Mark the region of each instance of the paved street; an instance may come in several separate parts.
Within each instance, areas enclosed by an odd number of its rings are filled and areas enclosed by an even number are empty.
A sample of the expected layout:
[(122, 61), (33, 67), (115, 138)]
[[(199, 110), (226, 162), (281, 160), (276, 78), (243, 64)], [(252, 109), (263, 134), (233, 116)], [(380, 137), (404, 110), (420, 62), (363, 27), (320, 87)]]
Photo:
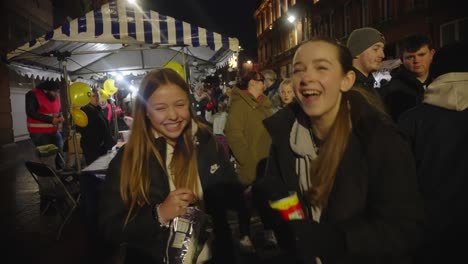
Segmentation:
[[(7, 247), (7, 262), (2, 261), (2, 263), (45, 263), (49, 264), (60, 263), (91, 263), (90, 250), (81, 210), (76, 211), (69, 224), (65, 226), (60, 241), (56, 241), (55, 237), (58, 226), (58, 216), (51, 214), (40, 216), (39, 211), (39, 196), (37, 184), (29, 174), (24, 165), (24, 160), (37, 160), (34, 155), (32, 142), (24, 141), (13, 146), (1, 149), (0, 175), (3, 179), (1, 186), (1, 202), (2, 234), (6, 234), (6, 241), (10, 241)], [(257, 249), (255, 254), (243, 253), (236, 247), (239, 263), (288, 263), (281, 258), (276, 250), (269, 250), (263, 249), (262, 225), (256, 216), (252, 220), (252, 231), (253, 241)], [(235, 237), (238, 237), (235, 217), (231, 217), (230, 223)]]

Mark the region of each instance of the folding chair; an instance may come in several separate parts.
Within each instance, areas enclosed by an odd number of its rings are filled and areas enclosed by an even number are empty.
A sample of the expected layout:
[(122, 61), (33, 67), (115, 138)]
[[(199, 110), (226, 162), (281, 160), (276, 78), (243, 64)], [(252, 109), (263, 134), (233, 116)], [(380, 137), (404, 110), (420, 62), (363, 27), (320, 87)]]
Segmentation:
[(43, 216), (52, 205), (60, 215), (62, 220), (55, 239), (59, 240), (63, 229), (66, 224), (78, 205), (80, 195), (79, 182), (70, 177), (65, 178), (60, 176), (56, 171), (46, 164), (30, 161), (25, 161), (26, 167), (38, 185), (41, 198), (45, 200), (46, 202), (45, 208), (40, 212)]

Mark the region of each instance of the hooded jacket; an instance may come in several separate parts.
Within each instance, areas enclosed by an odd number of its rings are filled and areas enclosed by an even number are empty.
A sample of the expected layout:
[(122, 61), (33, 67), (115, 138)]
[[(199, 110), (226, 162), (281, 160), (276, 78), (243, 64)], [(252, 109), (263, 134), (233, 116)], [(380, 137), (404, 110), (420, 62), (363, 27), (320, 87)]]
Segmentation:
[(257, 173), (257, 166), (259, 162), (267, 157), (269, 148), (271, 143), (271, 140), (262, 122), (266, 118), (272, 115), (272, 105), (267, 96), (262, 95), (262, 99), (258, 100), (251, 94), (238, 88), (233, 88), (231, 96), (231, 103), (224, 131), (229, 145), (239, 166), (238, 171), (239, 177), (242, 183), (246, 185), (250, 184), (256, 179)]
[(464, 252), (456, 249), (461, 249), (458, 241), (464, 234), (468, 234), (467, 221), (468, 223), (468, 126), (468, 72), (457, 72), (444, 74), (435, 79), (427, 88), (424, 98), (423, 103), (402, 115), (399, 122), (400, 127), (407, 133), (412, 143), (412, 148), (416, 163), (418, 182), (424, 201), (426, 216), (425, 231), (426, 235), (424, 245), (421, 251), (425, 259), (421, 259), (421, 263), (441, 263), (434, 256), (443, 256), (443, 263), (453, 263), (455, 253), (461, 256)]

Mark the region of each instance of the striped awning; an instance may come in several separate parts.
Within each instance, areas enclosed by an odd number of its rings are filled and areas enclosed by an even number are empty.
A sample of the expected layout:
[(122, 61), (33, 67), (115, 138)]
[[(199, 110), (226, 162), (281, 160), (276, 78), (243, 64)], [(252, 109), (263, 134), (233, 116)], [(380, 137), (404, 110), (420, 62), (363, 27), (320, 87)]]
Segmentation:
[(196, 60), (218, 66), (224, 65), (233, 54), (238, 51), (239, 44), (238, 40), (164, 15), (152, 10), (142, 10), (132, 5), (127, 5), (122, 1), (105, 4), (99, 9), (90, 12), (44, 35), (21, 46), (7, 54), (7, 62), (16, 63), (23, 67), (32, 66), (47, 71), (61, 71), (59, 60), (63, 58), (67, 58), (67, 70), (70, 75), (96, 72), (140, 70), (162, 67), (169, 59), (184, 63)]

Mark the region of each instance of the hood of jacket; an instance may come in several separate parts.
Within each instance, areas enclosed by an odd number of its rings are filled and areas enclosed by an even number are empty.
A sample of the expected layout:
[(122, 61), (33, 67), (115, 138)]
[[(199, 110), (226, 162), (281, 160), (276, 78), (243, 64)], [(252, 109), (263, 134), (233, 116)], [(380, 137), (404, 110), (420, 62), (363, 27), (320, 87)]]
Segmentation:
[(259, 103), (256, 99), (252, 94), (245, 92), (245, 91), (238, 88), (234, 88), (231, 93), (231, 104), (232, 104), (236, 101), (241, 100), (246, 102), (248, 106), (254, 109), (258, 108), (260, 104), (261, 105), (266, 109), (270, 109), (272, 107), (271, 102), (268, 98), (267, 96), (263, 95), (262, 94), (263, 98)]
[(468, 108), (468, 72), (452, 72), (440, 76), (433, 81), (428, 87), (425, 93), (423, 102), (432, 105), (451, 110), (462, 111)]

